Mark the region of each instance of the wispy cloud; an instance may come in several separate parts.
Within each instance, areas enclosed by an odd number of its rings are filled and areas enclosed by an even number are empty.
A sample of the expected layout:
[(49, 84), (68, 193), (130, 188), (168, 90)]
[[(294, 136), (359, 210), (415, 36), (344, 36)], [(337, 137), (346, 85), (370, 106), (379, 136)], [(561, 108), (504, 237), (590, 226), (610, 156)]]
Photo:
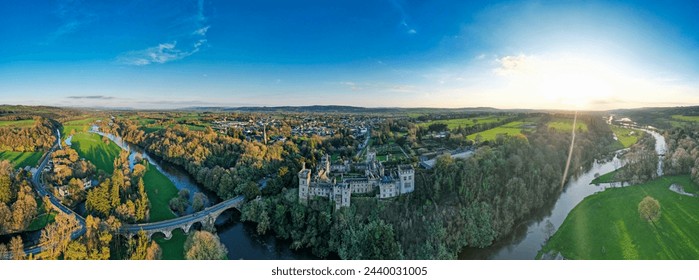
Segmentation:
[(110, 96), (98, 95), (88, 95), (84, 96), (67, 96), (68, 99), (81, 99), (100, 100), (111, 100), (115, 98), (115, 97)]
[(189, 51), (185, 51), (176, 48), (177, 42), (175, 41), (170, 43), (162, 43), (157, 46), (148, 48), (143, 50), (133, 51), (123, 54), (116, 59), (120, 63), (129, 65), (142, 66), (155, 63), (160, 64), (181, 59), (191, 55), (199, 51), (199, 47), (195, 45), (194, 49)]
[[(206, 35), (211, 26), (206, 24), (208, 19), (204, 14), (204, 0), (198, 0), (196, 13), (193, 18), (193, 31), (188, 34), (148, 48), (140, 50), (130, 51), (123, 53), (116, 58), (116, 61), (121, 64), (139, 66), (143, 66), (153, 64), (161, 64), (182, 59), (192, 55), (198, 52), (205, 46), (208, 41)], [(178, 47), (178, 40), (180, 43)]]
[(57, 6), (54, 13), (63, 23), (53, 32), (49, 35), (48, 40), (50, 42), (55, 40), (65, 35), (76, 32), (80, 28), (92, 22), (97, 19), (97, 15), (85, 9), (81, 0), (62, 0), (57, 2)]
[(412, 35), (417, 33), (416, 29), (412, 28), (410, 24), (408, 22), (407, 15), (401, 3), (399, 3), (399, 0), (390, 0), (391, 3), (394, 7), (400, 14), (401, 18), (400, 25), (405, 31), (408, 34)]

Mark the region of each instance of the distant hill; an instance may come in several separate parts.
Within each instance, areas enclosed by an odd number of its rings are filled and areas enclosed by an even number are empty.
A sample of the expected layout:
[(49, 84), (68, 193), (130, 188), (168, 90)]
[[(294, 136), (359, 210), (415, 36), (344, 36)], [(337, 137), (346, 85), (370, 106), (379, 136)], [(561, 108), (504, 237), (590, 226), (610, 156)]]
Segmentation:
[(292, 112), (315, 113), (436, 113), (459, 112), (497, 112), (502, 110), (489, 107), (457, 108), (411, 108), (383, 107), (373, 108), (349, 106), (335, 105), (313, 105), (311, 106), (284, 106), (268, 107), (264, 106), (258, 107), (194, 107), (184, 108), (181, 110), (194, 111), (225, 112)]

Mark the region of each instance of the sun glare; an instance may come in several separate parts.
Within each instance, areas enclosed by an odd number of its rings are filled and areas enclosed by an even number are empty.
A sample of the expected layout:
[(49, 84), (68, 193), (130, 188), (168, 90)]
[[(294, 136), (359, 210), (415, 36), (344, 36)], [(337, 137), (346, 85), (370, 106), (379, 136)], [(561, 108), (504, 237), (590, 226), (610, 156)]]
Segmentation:
[(530, 56), (516, 56), (501, 60), (502, 67), (495, 72), (506, 77), (510, 82), (511, 90), (526, 94), (532, 98), (534, 102), (564, 109), (595, 109), (595, 104), (605, 102), (614, 97), (614, 89), (625, 83), (624, 79), (603, 64), (586, 59), (571, 57), (562, 57), (554, 59), (546, 59)]

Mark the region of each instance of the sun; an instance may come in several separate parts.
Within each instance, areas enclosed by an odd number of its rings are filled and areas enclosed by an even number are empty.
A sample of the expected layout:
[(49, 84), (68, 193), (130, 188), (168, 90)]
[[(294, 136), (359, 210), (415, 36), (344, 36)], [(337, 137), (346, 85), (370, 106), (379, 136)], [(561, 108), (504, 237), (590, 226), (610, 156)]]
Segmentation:
[(594, 62), (583, 59), (575, 58), (567, 58), (541, 64), (536, 77), (536, 87), (539, 95), (546, 99), (546, 101), (577, 109), (594, 109), (595, 103), (606, 101), (612, 97), (614, 80), (615, 78), (605, 67)]
[(568, 56), (548, 58), (529, 56), (509, 57), (508, 61), (501, 61), (505, 66), (498, 74), (507, 77), (513, 90), (524, 94), (530, 98), (529, 102), (535, 102), (542, 107), (562, 109), (579, 109), (594, 110), (597, 103), (607, 102), (614, 97), (614, 88), (620, 83), (620, 79), (616, 73), (603, 63), (579, 57)]

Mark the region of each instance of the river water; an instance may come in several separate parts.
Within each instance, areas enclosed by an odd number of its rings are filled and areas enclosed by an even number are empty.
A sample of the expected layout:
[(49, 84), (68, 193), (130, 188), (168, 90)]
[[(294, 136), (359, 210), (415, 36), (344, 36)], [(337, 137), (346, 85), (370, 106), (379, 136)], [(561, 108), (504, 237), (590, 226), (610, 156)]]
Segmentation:
[[(487, 248), (465, 248), (459, 255), (459, 259), (489, 259), (512, 260), (530, 260), (534, 259), (548, 237), (546, 226), (549, 221), (557, 229), (558, 229), (572, 209), (586, 197), (611, 187), (623, 187), (623, 183), (617, 183), (593, 185), (589, 183), (597, 176), (605, 174), (621, 167), (623, 163), (619, 156), (621, 151), (617, 151), (613, 159), (606, 162), (595, 162), (589, 170), (568, 181), (565, 186), (564, 190), (556, 201), (551, 203), (538, 212), (533, 213), (530, 219), (516, 226), (512, 233), (499, 240)], [(663, 155), (666, 149), (666, 144), (663, 136), (654, 131), (644, 130), (656, 138), (656, 153)], [(659, 161), (658, 175), (662, 175), (662, 156)]]
[[(216, 232), (228, 250), (228, 259), (234, 260), (241, 259), (267, 260), (284, 259), (315, 259), (313, 255), (306, 250), (291, 250), (289, 241), (275, 239), (273, 234), (260, 235), (256, 233), (256, 225), (240, 222), (240, 213), (235, 210), (223, 212), (216, 222)], [(166, 161), (157, 156), (151, 154), (140, 147), (125, 141), (119, 137), (109, 134), (105, 134), (97, 131), (97, 127), (93, 127), (92, 131), (110, 139), (123, 149), (130, 151), (129, 159), (132, 168), (139, 156), (148, 161), (150, 165), (155, 167), (174, 183), (177, 189), (186, 189), (190, 191), (190, 197), (196, 192), (201, 192), (207, 195), (211, 205), (220, 202), (219, 198), (214, 194), (205, 190), (182, 168)], [(188, 212), (192, 211), (191, 206)]]

